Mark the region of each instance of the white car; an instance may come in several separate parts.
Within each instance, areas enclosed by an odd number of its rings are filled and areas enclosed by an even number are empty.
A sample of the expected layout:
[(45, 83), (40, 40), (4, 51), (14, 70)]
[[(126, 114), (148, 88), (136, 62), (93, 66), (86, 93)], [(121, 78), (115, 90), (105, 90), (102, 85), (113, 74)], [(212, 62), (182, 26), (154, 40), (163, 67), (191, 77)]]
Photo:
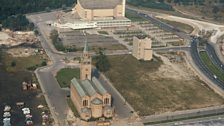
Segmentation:
[(6, 118), (11, 116), (10, 112), (4, 112), (3, 117)]
[(217, 76), (215, 75), (212, 76), (216, 79), (217, 79)]

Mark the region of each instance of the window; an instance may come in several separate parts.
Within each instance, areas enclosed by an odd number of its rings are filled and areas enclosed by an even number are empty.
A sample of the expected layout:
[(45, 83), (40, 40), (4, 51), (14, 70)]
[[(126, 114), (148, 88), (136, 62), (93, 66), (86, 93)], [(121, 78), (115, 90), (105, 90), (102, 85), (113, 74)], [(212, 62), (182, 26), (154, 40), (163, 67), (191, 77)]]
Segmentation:
[(104, 100), (104, 104), (109, 104), (109, 98), (105, 98)]
[(83, 103), (84, 108), (85, 107), (88, 106), (88, 100), (84, 100)]

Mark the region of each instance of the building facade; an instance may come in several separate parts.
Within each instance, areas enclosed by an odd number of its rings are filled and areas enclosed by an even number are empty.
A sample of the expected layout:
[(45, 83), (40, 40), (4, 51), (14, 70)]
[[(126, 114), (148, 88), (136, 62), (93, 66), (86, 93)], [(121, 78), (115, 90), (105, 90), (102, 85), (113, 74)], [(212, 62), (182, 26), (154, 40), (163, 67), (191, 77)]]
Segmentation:
[(104, 117), (109, 118), (113, 116), (114, 110), (111, 106), (112, 105), (111, 101), (111, 96), (103, 86), (99, 80), (95, 77), (92, 78), (91, 74), (92, 70), (91, 65), (91, 57), (88, 52), (88, 48), (87, 43), (86, 43), (82, 57), (80, 67), (80, 80), (76, 78), (71, 79), (70, 93), (71, 99), (80, 115), (81, 118), (85, 120), (89, 120), (91, 118), (98, 118), (103, 116)]
[(139, 60), (149, 61), (152, 60), (153, 56), (153, 52), (151, 47), (152, 45), (152, 41), (151, 39), (146, 37), (147, 38), (142, 38), (134, 37), (133, 42), (133, 46), (132, 55)]
[[(52, 26), (60, 28), (69, 28), (77, 30), (80, 29), (88, 29), (93, 28), (91, 29), (98, 28), (112, 28), (123, 27), (127, 27), (131, 26), (131, 20), (125, 17), (125, 12), (126, 0), (77, 0), (77, 4), (76, 5), (72, 10), (71, 15), (67, 15), (70, 17), (65, 16), (61, 16), (63, 17), (57, 22), (52, 23)], [(71, 18), (75, 16), (74, 20)]]
[(88, 46), (86, 41), (85, 43), (86, 45), (84, 47), (83, 56), (82, 54), (80, 65), (80, 80), (91, 80), (92, 74), (91, 76), (92, 72), (92, 66), (91, 68), (92, 60), (90, 54), (88, 52)]
[(125, 8), (126, 0), (78, 0), (76, 5), (73, 9), (73, 11), (76, 11), (82, 19), (85, 19), (90, 21), (95, 20), (108, 19), (112, 19), (122, 17), (126, 16), (125, 15)]

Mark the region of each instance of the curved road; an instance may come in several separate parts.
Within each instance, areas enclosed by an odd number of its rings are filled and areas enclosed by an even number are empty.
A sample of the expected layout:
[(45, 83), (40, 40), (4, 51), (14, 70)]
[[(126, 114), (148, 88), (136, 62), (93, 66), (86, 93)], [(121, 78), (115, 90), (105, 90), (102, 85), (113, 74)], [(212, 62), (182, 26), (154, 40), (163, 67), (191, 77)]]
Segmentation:
[[(44, 21), (51, 20), (52, 20), (51, 17), (45, 17), (48, 19), (42, 20), (40, 16), (32, 17), (33, 15), (27, 17), (40, 29), (38, 29), (41, 35), (40, 37), (41, 43), (46, 52), (50, 58), (52, 60), (53, 64), (44, 68), (40, 68), (35, 71), (35, 72), (40, 83), (42, 89), (45, 95), (45, 97), (50, 108), (52, 114), (56, 120), (56, 123), (61, 126), (67, 126), (67, 122), (66, 118), (68, 109), (69, 109), (66, 101), (66, 97), (68, 92), (66, 92), (60, 88), (53, 74), (55, 72), (54, 71), (67, 66), (62, 60), (65, 57), (71, 57), (80, 56), (80, 54), (74, 53), (63, 54), (57, 53), (52, 48), (47, 41), (48, 39), (46, 34), (45, 33), (46, 27)], [(212, 74), (208, 69), (202, 62), (200, 59), (197, 48), (197, 43), (193, 40), (191, 44), (191, 49), (188, 48), (190, 47), (184, 47), (160, 49), (154, 50), (157, 51), (182, 50), (190, 52), (191, 55), (194, 62), (204, 75), (205, 75), (214, 83), (223, 89), (224, 89), (224, 85), (223, 84), (219, 79), (215, 79)], [(132, 11), (136, 13), (140, 16), (144, 17), (154, 23), (161, 27), (162, 29), (173, 32), (179, 36), (184, 39), (191, 40), (191, 39), (190, 35), (176, 30), (175, 28), (160, 21), (152, 16), (148, 15), (149, 14), (139, 13), (138, 11), (128, 8), (129, 11)], [(122, 52), (112, 52), (111, 55), (115, 54), (117, 55), (122, 54), (126, 54), (129, 52), (124, 52), (120, 51)], [(208, 47), (209, 49), (208, 53), (215, 56), (216, 54), (212, 52), (209, 45)], [(220, 65), (220, 62), (216, 59), (215, 58), (215, 62)]]

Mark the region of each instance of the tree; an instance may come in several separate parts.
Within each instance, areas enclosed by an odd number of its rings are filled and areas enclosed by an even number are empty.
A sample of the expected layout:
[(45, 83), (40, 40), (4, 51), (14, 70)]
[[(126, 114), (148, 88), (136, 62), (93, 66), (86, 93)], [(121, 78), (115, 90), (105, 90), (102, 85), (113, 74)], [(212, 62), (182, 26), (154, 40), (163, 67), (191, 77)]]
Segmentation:
[(36, 36), (40, 34), (39, 33), (37, 29), (34, 29), (34, 33)]
[(105, 52), (101, 49), (99, 49), (98, 56), (96, 58), (96, 68), (100, 70), (101, 72), (105, 72), (109, 70), (111, 66), (107, 57), (104, 53)]
[(216, 14), (220, 11), (218, 7), (216, 6), (214, 6), (212, 10), (213, 13)]
[(46, 61), (42, 61), (41, 66), (46, 66), (47, 64), (47, 62)]
[(58, 31), (56, 30), (52, 30), (50, 34), (50, 38), (52, 41), (53, 42), (57, 42), (59, 38)]
[(11, 67), (15, 67), (16, 65), (16, 61), (14, 59), (11, 63)]

